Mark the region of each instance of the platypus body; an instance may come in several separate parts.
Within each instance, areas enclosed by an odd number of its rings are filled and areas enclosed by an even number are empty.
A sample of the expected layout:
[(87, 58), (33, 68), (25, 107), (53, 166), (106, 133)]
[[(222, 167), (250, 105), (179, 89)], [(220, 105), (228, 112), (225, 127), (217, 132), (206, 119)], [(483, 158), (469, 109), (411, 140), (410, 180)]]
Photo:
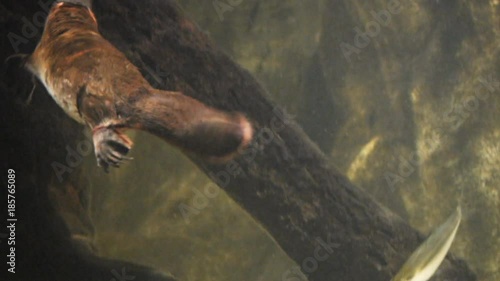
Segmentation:
[(215, 160), (226, 160), (249, 143), (252, 137), (252, 128), (247, 119), (238, 113), (227, 113), (208, 106), (179, 92), (154, 89), (131, 62), (99, 33), (96, 18), (90, 9), (81, 5), (61, 2), (53, 6), (49, 14), (41, 40), (33, 53), (26, 58), (26, 67), (37, 76), (60, 107), (75, 120), (92, 128), (94, 147), (98, 164), (106, 169), (110, 166), (118, 167), (132, 146), (132, 141), (122, 132), (129, 128), (143, 130), (162, 138), (184, 150)]

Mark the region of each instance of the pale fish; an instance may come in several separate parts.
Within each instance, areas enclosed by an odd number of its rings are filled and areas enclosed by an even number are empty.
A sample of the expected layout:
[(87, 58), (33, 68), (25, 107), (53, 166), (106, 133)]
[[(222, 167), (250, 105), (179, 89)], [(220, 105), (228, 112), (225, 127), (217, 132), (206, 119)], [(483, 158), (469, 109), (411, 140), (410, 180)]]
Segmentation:
[(445, 257), (454, 239), (461, 220), (461, 212), (460, 207), (457, 207), (456, 211), (425, 240), (412, 254), (392, 280), (393, 281), (427, 281), (436, 271)]

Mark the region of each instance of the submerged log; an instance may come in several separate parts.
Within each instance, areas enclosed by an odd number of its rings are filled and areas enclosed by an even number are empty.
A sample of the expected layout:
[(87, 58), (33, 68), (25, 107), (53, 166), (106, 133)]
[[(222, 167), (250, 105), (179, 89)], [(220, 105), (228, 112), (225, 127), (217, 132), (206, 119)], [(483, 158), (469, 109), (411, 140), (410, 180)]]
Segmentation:
[[(266, 90), (247, 72), (216, 47), (194, 22), (184, 16), (174, 1), (149, 0), (145, 1), (121, 0), (105, 0), (94, 3), (94, 9), (103, 35), (140, 68), (159, 69), (168, 71), (167, 80), (160, 86), (166, 90), (178, 90), (207, 104), (225, 110), (243, 112), (254, 124), (255, 142), (233, 161), (223, 165), (211, 164), (193, 156), (192, 160), (216, 182), (220, 187), (265, 228), (286, 253), (298, 264), (310, 280), (364, 280), (385, 281), (391, 278), (416, 246), (422, 241), (422, 236), (403, 221), (378, 204), (360, 189), (354, 186), (330, 164), (321, 151), (309, 139), (295, 121), (267, 98)], [(26, 247), (20, 255), (29, 256), (22, 271), (35, 266), (40, 258), (47, 258), (49, 265), (32, 272), (24, 281), (36, 275), (50, 277), (50, 280), (87, 280), (82, 278), (90, 276), (96, 280), (111, 280), (123, 267), (135, 268), (130, 264), (111, 263), (95, 257), (92, 251), (79, 250), (71, 241), (70, 233), (50, 203), (49, 191), (54, 175), (48, 171), (54, 161), (65, 161), (65, 143), (75, 143), (80, 136), (81, 129), (58, 110), (41, 87), (36, 90), (32, 106), (26, 107), (20, 104), (23, 97), (18, 87), (7, 87), (13, 79), (26, 82), (29, 78), (20, 74), (8, 73), (2, 77), (2, 85), (7, 95), (2, 96), (2, 122), (10, 126), (1, 126), (2, 136), (12, 136), (0, 148), (9, 155), (7, 163), (19, 170), (21, 193), (26, 196), (20, 209), (26, 226), (24, 240), (31, 241), (33, 256)], [(475, 280), (474, 276), (465, 263), (449, 256), (435, 280)], [(22, 25), (21, 16), (31, 19), (40, 7), (30, 1), (12, 1), (5, 10), (7, 21)], [(169, 280), (162, 277), (154, 278), (151, 269), (139, 267), (134, 274), (137, 280)], [(84, 182), (78, 180), (76, 168), (69, 178), (78, 186), (68, 190), (85, 190)], [(283, 280), (297, 280), (299, 276), (294, 269), (283, 273)], [(27, 44), (20, 44), (21, 51), (30, 52), (34, 49), (33, 39)], [(12, 50), (9, 42), (3, 41), (2, 50)], [(1, 33), (5, 36), (11, 31), (4, 26)], [(47, 147), (58, 147), (61, 151), (54, 151)], [(32, 215), (39, 214), (43, 220)]]

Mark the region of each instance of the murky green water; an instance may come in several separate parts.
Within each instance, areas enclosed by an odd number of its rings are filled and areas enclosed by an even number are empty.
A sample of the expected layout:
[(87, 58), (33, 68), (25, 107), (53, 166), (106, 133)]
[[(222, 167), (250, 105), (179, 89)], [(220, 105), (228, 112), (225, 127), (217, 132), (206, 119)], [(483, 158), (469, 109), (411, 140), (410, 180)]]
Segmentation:
[[(257, 77), (269, 91), (271, 99), (290, 113), (335, 165), (354, 182), (423, 233), (427, 233), (446, 218), (459, 204), (462, 208), (463, 218), (451, 251), (470, 265), (481, 281), (500, 280), (500, 86), (499, 82), (500, 8), (498, 1), (298, 1), (184, 1), (180, 5), (231, 57)], [(135, 160), (108, 175), (97, 174), (92, 180), (92, 214), (97, 234), (96, 241), (103, 254), (147, 264), (170, 271), (183, 280), (282, 280), (283, 273), (296, 266), (254, 221), (221, 191), (216, 191), (208, 179), (178, 151), (145, 134), (136, 134), (133, 155)], [(91, 172), (97, 169), (91, 156), (86, 169)], [(207, 190), (212, 190), (214, 196), (199, 198)]]

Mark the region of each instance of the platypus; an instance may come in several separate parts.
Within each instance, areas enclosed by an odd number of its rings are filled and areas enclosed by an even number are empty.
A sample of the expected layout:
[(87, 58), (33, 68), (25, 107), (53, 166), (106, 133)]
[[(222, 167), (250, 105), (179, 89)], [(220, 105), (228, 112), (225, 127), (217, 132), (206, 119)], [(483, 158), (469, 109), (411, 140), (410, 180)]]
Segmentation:
[(97, 163), (107, 171), (110, 166), (119, 167), (134, 143), (122, 132), (127, 129), (137, 129), (149, 132), (182, 149), (212, 160), (220, 161), (229, 159), (252, 140), (252, 125), (243, 114), (225, 112), (206, 105), (180, 92), (159, 90), (152, 87), (133, 64), (116, 48), (99, 33), (96, 18), (90, 8), (79, 4), (60, 2), (52, 7), (48, 16), (41, 39), (34, 52), (26, 57), (24, 61), (27, 69), (39, 79), (59, 106), (73, 119), (89, 126), (92, 131), (94, 147)]

